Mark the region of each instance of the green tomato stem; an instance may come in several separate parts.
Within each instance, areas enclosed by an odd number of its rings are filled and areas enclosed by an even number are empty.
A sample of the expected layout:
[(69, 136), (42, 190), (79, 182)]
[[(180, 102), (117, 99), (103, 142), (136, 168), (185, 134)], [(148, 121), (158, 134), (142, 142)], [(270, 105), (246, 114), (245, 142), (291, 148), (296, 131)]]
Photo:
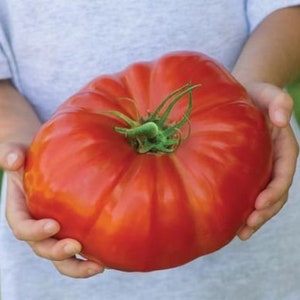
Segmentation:
[[(200, 85), (196, 85), (187, 84), (176, 90), (166, 97), (152, 114), (148, 115), (146, 119), (134, 120), (123, 114), (117, 111), (102, 112), (104, 113), (113, 115), (118, 117), (130, 126), (129, 128), (117, 127), (114, 128), (116, 132), (124, 135), (127, 139), (130, 145), (139, 153), (149, 153), (153, 154), (164, 153), (171, 153), (175, 151), (181, 143), (182, 139), (181, 128), (188, 123), (192, 109), (192, 91)], [(188, 102), (186, 110), (181, 119), (175, 123), (169, 122), (169, 117), (174, 107), (185, 95), (188, 95)], [(165, 111), (163, 110), (166, 105)]]
[(123, 134), (127, 137), (131, 137), (142, 136), (152, 139), (150, 138), (155, 138), (158, 134), (159, 130), (158, 125), (153, 122), (148, 122), (146, 123), (145, 123), (135, 127), (127, 129), (128, 128), (115, 127), (115, 131), (119, 133)]

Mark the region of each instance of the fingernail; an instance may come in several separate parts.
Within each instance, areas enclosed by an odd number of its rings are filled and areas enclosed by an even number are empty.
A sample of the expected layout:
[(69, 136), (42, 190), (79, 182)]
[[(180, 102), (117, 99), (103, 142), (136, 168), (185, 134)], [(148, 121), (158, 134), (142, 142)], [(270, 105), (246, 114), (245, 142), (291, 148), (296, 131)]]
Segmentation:
[(76, 246), (70, 243), (69, 243), (65, 245), (64, 248), (64, 252), (69, 255), (74, 255), (78, 253), (78, 250)]
[(259, 216), (255, 219), (256, 225), (256, 227), (261, 226), (264, 222), (265, 221), (263, 217)]
[(7, 160), (7, 164), (9, 167), (13, 167), (13, 166), (16, 162), (18, 158), (18, 155), (16, 153), (12, 152), (8, 154), (6, 160)]
[(275, 120), (279, 123), (284, 124), (288, 121), (288, 117), (284, 110), (280, 109), (279, 109), (274, 112), (274, 116)]
[(100, 267), (96, 268), (92, 268), (88, 269), (88, 274), (91, 276), (101, 273), (102, 273), (106, 270), (104, 268)]
[(239, 236), (241, 240), (245, 241), (251, 238), (252, 234), (253, 235), (255, 231), (249, 228), (245, 229), (243, 229), (243, 230)]
[(57, 225), (55, 223), (51, 222), (47, 222), (44, 226), (44, 230), (46, 233), (53, 234), (57, 231)]
[(255, 230), (254, 229), (250, 229), (248, 232), (247, 237), (247, 239), (250, 239), (253, 235), (255, 232)]

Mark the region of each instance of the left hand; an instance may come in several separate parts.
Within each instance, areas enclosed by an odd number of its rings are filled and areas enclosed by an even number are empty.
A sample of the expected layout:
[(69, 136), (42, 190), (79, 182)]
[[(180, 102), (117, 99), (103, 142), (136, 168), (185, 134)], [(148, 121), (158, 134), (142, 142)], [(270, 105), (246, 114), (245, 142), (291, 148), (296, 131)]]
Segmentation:
[[(0, 143), (0, 167), (4, 169), (7, 175), (7, 185), (6, 218), (16, 238), (23, 241), (27, 242), (35, 254), (52, 262), (58, 271), (63, 275), (75, 278), (86, 278), (95, 275), (104, 271), (104, 267), (94, 262), (75, 256), (80, 253), (82, 246), (78, 241), (69, 238), (58, 240), (53, 237), (60, 230), (60, 226), (54, 219), (43, 219), (37, 220), (33, 219), (28, 210), (26, 203), (26, 196), (23, 185), (23, 179), (24, 165), (27, 146), (16, 143)], [(27, 135), (23, 132), (24, 136)]]
[(286, 202), (288, 198), (288, 193), (294, 177), (299, 149), (297, 141), (289, 123), (293, 108), (293, 100), (285, 91), (271, 84), (258, 82), (245, 85), (248, 92), (254, 103), (269, 117), (271, 134), (273, 142), (273, 169), (271, 181), (263, 191), (258, 196), (255, 203), (255, 210), (251, 213), (246, 222), (239, 230), (237, 234), (241, 240), (247, 240), (265, 223), (279, 212)]

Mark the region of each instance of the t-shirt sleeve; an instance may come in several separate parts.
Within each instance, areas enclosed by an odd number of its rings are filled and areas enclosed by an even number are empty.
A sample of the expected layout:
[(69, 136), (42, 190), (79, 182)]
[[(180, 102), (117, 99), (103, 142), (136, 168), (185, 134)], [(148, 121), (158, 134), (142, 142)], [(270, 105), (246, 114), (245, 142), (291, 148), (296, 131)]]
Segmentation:
[(298, 0), (248, 0), (247, 2), (246, 0), (247, 6), (247, 11), (249, 23), (250, 31), (253, 31), (257, 26), (263, 19), (274, 11), (283, 8), (298, 5), (300, 5), (300, 1)]
[(8, 47), (8, 44), (3, 31), (2, 26), (0, 26), (0, 80), (3, 79), (11, 78), (11, 73), (9, 61), (7, 57), (5, 49), (9, 48)]
[(0, 45), (0, 80), (2, 79), (6, 79), (11, 77), (10, 67), (9, 66), (8, 61), (5, 55), (1, 43)]

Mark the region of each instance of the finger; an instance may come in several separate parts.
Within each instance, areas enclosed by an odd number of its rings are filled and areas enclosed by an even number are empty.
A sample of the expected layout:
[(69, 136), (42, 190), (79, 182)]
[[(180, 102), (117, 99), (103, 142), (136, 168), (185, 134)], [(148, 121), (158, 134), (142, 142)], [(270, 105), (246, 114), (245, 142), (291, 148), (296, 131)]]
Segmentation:
[(76, 258), (73, 257), (62, 261), (53, 261), (54, 265), (59, 272), (63, 275), (75, 278), (87, 278), (100, 273), (104, 272), (105, 268), (102, 266), (96, 263), (89, 261), (87, 261)]
[(277, 96), (275, 96), (273, 100), (270, 104), (269, 111), (269, 115), (270, 119), (273, 124), (274, 125), (280, 128), (284, 127), (288, 125), (290, 121), (293, 109), (293, 101), (290, 95), (282, 90), (281, 89)]
[(49, 238), (42, 241), (34, 242), (28, 242), (28, 243), (36, 254), (37, 255), (44, 258), (51, 260), (57, 261), (61, 261), (69, 258), (81, 252), (81, 246), (79, 242), (75, 240), (71, 239), (66, 239), (58, 240), (53, 238)]
[(290, 127), (280, 129), (275, 141), (274, 149), (276, 149), (276, 152), (274, 152), (274, 162), (272, 179), (266, 188), (257, 198), (255, 205), (256, 209), (262, 209), (267, 207), (273, 204), (286, 194), (288, 190), (292, 183), (294, 174), (296, 169), (296, 163), (299, 151), (299, 148), (294, 135)]
[(42, 240), (51, 236), (58, 232), (60, 228), (59, 224), (54, 220), (50, 219), (34, 220), (31, 216), (26, 205), (26, 201), (23, 192), (19, 186), (13, 180), (13, 178), (9, 177), (7, 185), (8, 185), (7, 190), (8, 190), (6, 208), (6, 217), (11, 228), (14, 234), (18, 239), (28, 241), (37, 241)]
[(247, 226), (243, 226), (238, 232), (237, 235), (240, 240), (245, 241), (251, 238), (252, 236), (255, 232), (256, 231), (252, 228)]
[(272, 205), (267, 208), (259, 210), (255, 210), (248, 218), (246, 224), (253, 229), (256, 230), (262, 226), (263, 224), (269, 220), (279, 212), (285, 204), (287, 202), (288, 194), (285, 194), (282, 198), (273, 205)]
[(283, 176), (279, 177), (276, 177), (258, 197), (256, 201), (255, 208), (259, 210), (268, 208), (269, 207), (273, 205), (281, 199), (285, 194), (289, 188), (290, 184), (290, 181)]
[(22, 167), (24, 163), (25, 157), (25, 149), (20, 145), (12, 143), (9, 143), (5, 144), (0, 144), (0, 168), (1, 168), (7, 171), (15, 171)]
[(250, 238), (254, 233), (279, 212), (287, 201), (287, 195), (281, 199), (282, 200), (275, 203), (275, 204), (267, 209), (259, 210), (255, 210), (248, 218), (245, 225), (242, 226), (237, 233), (237, 236), (242, 240), (246, 240)]
[(251, 85), (248, 90), (250, 95), (252, 99), (255, 103), (262, 111), (267, 112), (271, 121), (275, 126), (280, 127), (284, 127), (288, 125), (292, 114), (293, 108), (293, 101), (291, 96), (286, 92), (282, 89), (273, 85), (266, 83), (258, 83)]

